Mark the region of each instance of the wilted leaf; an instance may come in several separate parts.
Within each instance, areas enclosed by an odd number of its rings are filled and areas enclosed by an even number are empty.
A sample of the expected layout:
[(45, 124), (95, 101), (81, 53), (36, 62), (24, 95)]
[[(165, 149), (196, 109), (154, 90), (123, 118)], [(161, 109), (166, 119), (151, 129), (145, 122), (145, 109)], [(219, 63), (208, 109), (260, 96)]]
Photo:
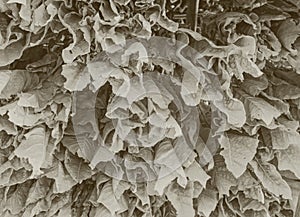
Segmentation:
[(204, 187), (206, 187), (206, 184), (210, 177), (202, 168), (195, 160), (189, 167), (185, 169), (185, 172), (190, 181), (197, 181)]
[(127, 0), (83, 1), (1, 0), (0, 8), (0, 217), (125, 217), (150, 217), (191, 216), (208, 217), (241, 216), (245, 217), (296, 216), (300, 212), (299, 191), (300, 170), (298, 170), (300, 105), (299, 72), (300, 42), (298, 17), (299, 4), (294, 0), (225, 0), (187, 1)]
[[(182, 180), (183, 173), (182, 168), (178, 169), (174, 171), (171, 169), (167, 167), (163, 166), (161, 166), (158, 175), (158, 179), (155, 183), (154, 189), (159, 195), (163, 195), (164, 194), (167, 187), (171, 184), (174, 179), (178, 178), (178, 182), (179, 184), (181, 179)], [(184, 187), (186, 184), (186, 180), (184, 180)]]
[(292, 144), (296, 145), (300, 145), (300, 135), (298, 132), (290, 130), (285, 128), (280, 127), (270, 131), (271, 136), (272, 140), (272, 145), (274, 149), (278, 149), (282, 150), (288, 148), (288, 146)]
[(6, 132), (7, 134), (16, 135), (18, 131), (17, 130), (16, 126), (11, 122), (8, 119), (8, 118), (1, 116), (0, 117), (0, 131), (2, 131), (2, 130)]
[(61, 23), (68, 28), (69, 32), (71, 33), (73, 38), (73, 42), (69, 44), (69, 46), (62, 50), (62, 57), (65, 63), (72, 63), (75, 59), (76, 58), (81, 55), (88, 54), (90, 50), (90, 47), (91, 41), (89, 29), (91, 29), (87, 26), (82, 26), (79, 24), (81, 20), (81, 18), (77, 13), (73, 12), (68, 13), (62, 8), (64, 7), (60, 7), (58, 13)]
[(278, 169), (281, 170), (289, 170), (292, 172), (300, 179), (300, 170), (299, 165), (300, 157), (299, 159), (300, 153), (300, 146), (299, 142), (300, 140), (298, 138), (297, 143), (291, 143), (286, 149), (278, 150), (277, 151), (278, 165)]
[(6, 4), (15, 3), (26, 5), (26, 2), (28, 1), (24, 0), (10, 0), (6, 2), (8, 3)]
[(292, 180), (288, 179), (287, 182), (291, 188), (292, 192), (292, 200), (290, 200), (291, 202), (291, 208), (294, 212), (295, 213), (300, 213), (298, 212), (300, 209), (300, 185), (298, 181), (299, 180)]
[(24, 51), (28, 45), (30, 40), (30, 34), (26, 35), (24, 35), (21, 39), (12, 43), (6, 47), (4, 49), (0, 48), (0, 67), (2, 66), (6, 66), (10, 64), (21, 57)]
[(13, 123), (18, 126), (24, 127), (28, 126), (32, 127), (38, 124), (43, 122), (44, 121), (40, 121), (48, 116), (51, 116), (51, 112), (50, 114), (44, 113), (45, 114), (39, 113), (35, 113), (31, 110), (30, 109), (19, 106), (15, 102), (15, 106), (9, 110), (8, 114), (9, 118), (9, 122), (10, 121)]
[(38, 111), (43, 110), (46, 106), (46, 105), (51, 103), (51, 101), (55, 94), (58, 89), (52, 82), (43, 82), (42, 87), (42, 88), (36, 90), (30, 91), (25, 92), (20, 94), (18, 102), (18, 105), (24, 107), (31, 107), (36, 109), (36, 111)]
[(87, 163), (82, 159), (74, 155), (67, 151), (66, 150), (65, 161), (65, 165), (66, 169), (69, 173), (73, 179), (79, 183), (82, 183), (82, 181), (87, 179), (91, 177), (92, 176), (92, 172), (91, 169)]
[(63, 65), (62, 74), (66, 79), (66, 81), (64, 85), (65, 88), (71, 91), (80, 91), (84, 89), (90, 82), (90, 75), (89, 73), (83, 64), (76, 62), (72, 63)]
[(16, 149), (14, 152), (15, 155), (19, 157), (28, 159), (29, 163), (32, 165), (33, 169), (33, 176), (41, 175), (42, 171), (40, 169), (45, 159), (47, 152), (46, 154), (46, 149), (49, 139), (49, 132), (46, 131), (45, 127), (40, 126), (40, 127), (33, 128), (33, 129), (26, 134), (25, 133), (25, 138), (21, 143)]
[(118, 201), (115, 197), (113, 193), (113, 190), (111, 181), (107, 181), (109, 182), (106, 182), (102, 188), (102, 189), (98, 198), (97, 202), (102, 204), (110, 211), (111, 215), (115, 215), (117, 211), (118, 211), (122, 208), (121, 207)]
[(247, 210), (252, 210), (256, 211), (265, 210), (267, 213), (267, 207), (262, 203), (256, 200), (251, 198), (248, 198), (243, 194), (242, 193), (238, 195), (239, 203), (241, 207), (241, 211), (244, 212)]
[(281, 112), (267, 102), (261, 98), (255, 97), (246, 96), (245, 99), (245, 107), (251, 119), (252, 120), (256, 119), (258, 120), (262, 120), (266, 123), (264, 124), (270, 125), (273, 120), (277, 118), (281, 115)]
[(158, 18), (157, 22), (159, 25), (168, 30), (171, 32), (176, 32), (178, 30), (179, 24), (171, 20), (167, 17), (163, 15), (162, 15)]
[(18, 214), (23, 210), (24, 210), (26, 204), (26, 200), (28, 195), (28, 190), (29, 190), (32, 183), (32, 181), (30, 180), (19, 185), (10, 187), (11, 189), (15, 188), (15, 191), (12, 193), (10, 195), (7, 199), (6, 202), (6, 209), (10, 210), (10, 212), (14, 215)]
[(193, 186), (190, 181), (185, 189), (179, 186), (175, 183), (173, 182), (168, 188), (166, 192), (166, 195), (171, 202), (174, 207), (175, 207), (176, 211), (178, 217), (192, 217), (195, 215), (195, 211), (193, 208), (192, 195), (193, 197)]
[(273, 106), (279, 111), (284, 114), (289, 115), (290, 115), (290, 104), (283, 100), (276, 97), (270, 96), (264, 92), (261, 92), (261, 95), (266, 98), (264, 98), (264, 99)]
[(269, 191), (277, 196), (283, 195), (282, 196), (287, 199), (291, 199), (292, 195), (291, 194), (291, 190), (289, 186), (286, 182), (281, 176), (274, 165), (266, 162), (261, 163), (253, 159), (250, 163), (251, 167), (252, 167), (254, 172), (259, 179), (260, 180), (261, 180), (263, 186)]
[(28, 192), (28, 196), (26, 200), (26, 204), (24, 205), (28, 206), (28, 205), (36, 202), (40, 199), (45, 198), (50, 188), (51, 182), (51, 180), (44, 177), (35, 181), (32, 185)]
[(259, 140), (251, 137), (232, 134), (226, 134), (220, 138), (220, 142), (221, 146), (223, 149), (220, 154), (224, 157), (226, 165), (229, 171), (237, 178), (241, 176), (245, 171), (249, 162), (252, 160), (256, 153), (256, 150), (258, 146)]
[(274, 96), (280, 99), (296, 99), (300, 98), (300, 88), (296, 86), (286, 82), (282, 82), (281, 84), (275, 85), (273, 87)]
[(218, 202), (218, 192), (214, 190), (210, 189), (204, 189), (201, 193), (199, 197), (197, 202), (198, 202), (197, 206), (198, 210), (198, 213), (202, 213), (205, 217), (209, 217), (212, 212), (214, 211), (217, 206)]
[(259, 184), (259, 180), (256, 179), (249, 170), (246, 170), (238, 179), (237, 181), (238, 183), (237, 189), (244, 192), (245, 196), (250, 198), (255, 199), (262, 202), (263, 204), (264, 200), (264, 196), (263, 193), (262, 188)]
[(45, 171), (45, 176), (47, 177), (55, 180), (54, 186), (54, 190), (52, 190), (56, 193), (63, 193), (69, 191), (73, 186), (77, 184), (77, 183), (70, 175), (66, 170), (61, 162), (57, 160), (55, 160), (52, 167), (49, 169)]
[(228, 123), (234, 126), (239, 127), (243, 126), (245, 124), (246, 120), (246, 114), (245, 109), (243, 104), (240, 100), (232, 98), (233, 99), (228, 99), (226, 102), (224, 99), (221, 101), (215, 101), (214, 104), (219, 110), (226, 114)]
[(58, 215), (55, 217), (62, 217), (71, 216), (72, 214), (72, 208), (70, 204), (68, 205), (67, 205), (60, 209)]
[(300, 25), (292, 19), (291, 18), (282, 22), (277, 31), (277, 34), (279, 39), (285, 48), (295, 54), (296, 50), (293, 49), (293, 44), (299, 36), (300, 32)]
[(118, 217), (117, 215), (113, 214), (111, 214), (111, 213), (104, 205), (100, 204), (96, 209), (94, 217)]
[(48, 212), (50, 216), (52, 216), (56, 213), (67, 204), (68, 204), (72, 197), (70, 190), (69, 192), (68, 192), (61, 194), (60, 198), (59, 199), (56, 197), (50, 198), (52, 199), (50, 209), (46, 211)]
[(15, 95), (19, 93), (32, 85), (38, 84), (37, 83), (37, 79), (36, 75), (33, 75), (29, 73), (24, 70), (1, 70), (0, 73), (1, 78), (2, 78), (0, 82), (0, 98), (4, 99), (8, 99), (13, 95)]
[(268, 87), (268, 81), (266, 76), (262, 76), (258, 78), (254, 78), (250, 77), (245, 79), (242, 83), (240, 87), (246, 92), (252, 96), (256, 96), (259, 94)]
[(109, 78), (113, 78), (119, 80), (121, 80), (121, 84), (116, 86), (112, 83), (112, 87), (115, 94), (119, 96), (123, 96), (128, 93), (130, 84), (129, 85), (129, 80), (128, 76), (124, 74), (124, 72), (109, 61), (104, 61), (100, 60), (98, 61), (94, 60), (96, 61), (92, 61), (87, 64), (88, 71), (90, 74), (93, 81), (92, 82), (93, 87), (94, 91), (95, 91), (102, 87), (107, 82)]
[(243, 81), (244, 79), (243, 73), (245, 72), (256, 78), (264, 74), (254, 62), (250, 60), (250, 58), (242, 54), (242, 52), (239, 54), (234, 54), (230, 56), (229, 57), (229, 67), (228, 65), (229, 70), (233, 72), (234, 74), (238, 79)]
[(221, 197), (224, 195), (229, 195), (231, 187), (237, 186), (237, 180), (233, 175), (226, 167), (225, 162), (223, 162), (223, 160), (219, 155), (216, 159), (215, 168), (214, 167), (215, 172), (213, 178), (214, 181), (219, 193), (219, 197)]

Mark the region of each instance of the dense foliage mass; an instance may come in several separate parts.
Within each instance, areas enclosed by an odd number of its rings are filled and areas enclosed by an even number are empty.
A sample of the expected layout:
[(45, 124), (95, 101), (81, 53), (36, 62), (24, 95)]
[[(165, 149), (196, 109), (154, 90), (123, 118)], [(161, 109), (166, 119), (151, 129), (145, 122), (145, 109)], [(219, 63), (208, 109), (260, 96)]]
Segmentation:
[(69, 216), (84, 217), (151, 217), (195, 217), (285, 217), (300, 216), (300, 136), (299, 132), (300, 104), (300, 1), (296, 0), (166, 0), (0, 0), (0, 217), (65, 217)]

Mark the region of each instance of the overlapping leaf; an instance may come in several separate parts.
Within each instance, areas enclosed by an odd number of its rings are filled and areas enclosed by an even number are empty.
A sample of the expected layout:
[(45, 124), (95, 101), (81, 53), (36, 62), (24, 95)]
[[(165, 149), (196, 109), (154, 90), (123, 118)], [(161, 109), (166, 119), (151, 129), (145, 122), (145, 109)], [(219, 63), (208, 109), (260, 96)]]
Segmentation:
[(299, 123), (300, 119), (299, 68), (300, 47), (299, 30), (299, 3), (294, 0), (265, 1), (261, 0), (207, 1), (172, 1), (149, 0), (145, 1), (112, 0), (69, 1), (40, 1), (8, 0), (0, 2), (0, 197), (0, 216), (41, 216), (102, 216), (209, 216), (296, 216), (299, 211)]

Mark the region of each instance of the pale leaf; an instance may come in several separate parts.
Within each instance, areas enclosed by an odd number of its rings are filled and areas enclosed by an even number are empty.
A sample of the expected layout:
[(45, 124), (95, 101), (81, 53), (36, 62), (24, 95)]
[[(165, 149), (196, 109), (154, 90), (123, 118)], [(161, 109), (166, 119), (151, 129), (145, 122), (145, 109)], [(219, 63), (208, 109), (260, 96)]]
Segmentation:
[(237, 178), (242, 175), (245, 171), (248, 164), (253, 158), (255, 156), (259, 141), (258, 139), (247, 136), (244, 136), (232, 134), (226, 134), (219, 139), (222, 149), (221, 154), (224, 157), (226, 165), (229, 171)]
[(205, 217), (209, 217), (212, 212), (214, 211), (217, 206), (218, 202), (218, 192), (214, 190), (210, 189), (204, 189), (201, 193), (198, 199), (198, 212), (202, 213)]
[(28, 159), (29, 163), (32, 165), (33, 169), (33, 175), (39, 175), (43, 172), (40, 169), (45, 159), (47, 145), (49, 138), (49, 134), (46, 130), (45, 127), (38, 127), (34, 128), (26, 134), (25, 133), (25, 138), (17, 148), (15, 149), (14, 154), (18, 156), (19, 157)]
[(261, 163), (255, 160), (250, 161), (251, 168), (252, 167), (254, 172), (259, 179), (262, 183), (263, 186), (269, 191), (279, 197), (281, 194), (284, 198), (288, 199), (291, 199), (292, 195), (291, 194), (291, 190), (289, 186), (286, 182), (281, 176), (274, 165), (266, 162)]
[(298, 144), (290, 144), (287, 149), (279, 150), (277, 150), (278, 168), (280, 170), (288, 170), (292, 171), (300, 180), (300, 146), (299, 141), (298, 139)]

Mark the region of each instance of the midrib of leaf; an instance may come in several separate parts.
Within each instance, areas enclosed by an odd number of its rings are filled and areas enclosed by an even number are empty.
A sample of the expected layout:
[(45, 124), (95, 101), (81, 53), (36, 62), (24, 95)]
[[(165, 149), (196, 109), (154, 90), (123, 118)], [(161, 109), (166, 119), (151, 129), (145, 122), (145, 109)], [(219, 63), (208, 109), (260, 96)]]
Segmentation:
[(231, 151), (232, 153), (231, 149), (230, 140), (228, 140), (229, 142), (229, 155), (230, 161), (232, 164), (232, 160)]
[(77, 178), (76, 176), (77, 180), (79, 180), (80, 173), (82, 162), (83, 161), (80, 161), (77, 173)]

